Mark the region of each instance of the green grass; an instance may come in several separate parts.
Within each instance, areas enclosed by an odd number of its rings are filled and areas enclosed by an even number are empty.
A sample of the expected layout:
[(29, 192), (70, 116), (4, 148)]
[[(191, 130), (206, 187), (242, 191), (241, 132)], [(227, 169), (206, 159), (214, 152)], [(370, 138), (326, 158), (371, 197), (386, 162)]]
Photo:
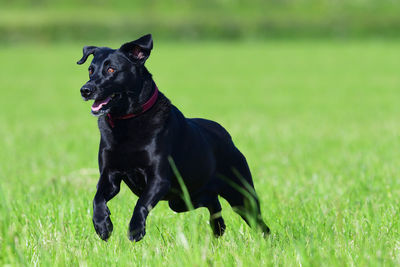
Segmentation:
[(208, 222), (208, 211), (204, 209), (177, 215), (169, 209), (167, 203), (161, 203), (149, 214), (146, 237), (139, 243), (131, 243), (127, 237), (128, 224), (137, 198), (124, 185), (118, 196), (109, 203), (115, 231), (108, 243), (103, 242), (96, 235), (91, 222), (92, 202), (98, 177), (96, 161), (99, 137), (96, 121), (89, 113), (90, 104), (82, 101), (78, 89), (87, 79), (87, 67), (74, 64), (81, 56), (82, 44), (2, 46), (0, 52), (2, 63), (0, 67), (0, 215), (0, 264), (54, 266), (122, 266), (126, 265), (149, 266), (262, 266), (269, 265), (292, 266), (356, 266), (398, 265), (400, 261), (399, 209), (400, 174), (400, 89), (400, 42), (326, 42), (322, 41), (250, 43), (160, 43), (155, 40), (155, 49), (147, 64), (159, 87), (187, 116), (211, 118), (223, 124), (230, 132), (236, 144), (246, 155), (253, 174), (256, 189), (260, 197), (263, 217), (273, 231), (267, 240), (247, 227), (223, 200), (223, 215), (228, 228), (224, 237), (214, 240)]

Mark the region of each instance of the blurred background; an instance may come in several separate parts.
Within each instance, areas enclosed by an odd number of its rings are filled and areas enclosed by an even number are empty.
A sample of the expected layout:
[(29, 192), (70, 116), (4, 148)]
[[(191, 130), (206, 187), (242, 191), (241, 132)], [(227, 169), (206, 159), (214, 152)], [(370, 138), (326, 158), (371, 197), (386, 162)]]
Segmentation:
[(0, 30), (1, 42), (13, 42), (36, 41), (47, 42), (71, 40), (94, 40), (126, 39), (126, 35), (134, 36), (151, 31), (159, 39), (182, 40), (222, 39), (226, 40), (251, 39), (286, 38), (364, 38), (368, 37), (383, 38), (387, 37), (398, 38), (400, 34), (400, 2), (395, 0), (205, 0), (201, 1), (173, 0), (160, 1), (154, 0), (121, 1), (89, 0), (55, 0), (16, 0), (10, 1), (0, 0)]
[[(205, 262), (211, 266), (383, 266), (398, 266), (400, 262), (399, 244), (400, 236), (400, 137), (400, 0), (159, 0), (120, 1), (92, 0), (0, 0), (0, 265), (28, 266), (108, 266), (137, 264), (141, 266), (204, 266)], [(272, 235), (267, 241), (248, 228), (222, 199), (222, 204), (227, 230), (223, 238), (217, 241), (205, 233), (210, 233), (207, 210), (202, 209), (183, 214), (173, 214), (166, 203), (159, 203), (149, 217), (146, 237), (139, 244), (131, 244), (126, 237), (127, 225), (137, 199), (123, 185), (119, 195), (109, 203), (115, 230), (109, 243), (99, 242), (91, 222), (92, 202), (98, 178), (97, 154), (99, 138), (96, 118), (90, 115), (90, 103), (82, 101), (79, 90), (88, 79), (89, 61), (81, 66), (76, 65), (84, 45), (108, 46), (115, 48), (148, 33), (153, 33), (154, 48), (146, 64), (160, 90), (188, 117), (202, 117), (218, 121), (230, 132), (235, 143), (247, 158), (261, 202), (263, 217), (272, 230)]]

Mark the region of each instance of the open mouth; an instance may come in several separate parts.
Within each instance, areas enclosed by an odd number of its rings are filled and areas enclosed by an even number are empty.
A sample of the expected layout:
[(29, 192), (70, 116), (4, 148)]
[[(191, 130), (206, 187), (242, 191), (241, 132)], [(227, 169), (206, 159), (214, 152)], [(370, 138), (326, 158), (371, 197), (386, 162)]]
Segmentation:
[(100, 113), (105, 113), (110, 106), (110, 102), (117, 96), (116, 94), (112, 94), (112, 95), (104, 99), (100, 100), (95, 100), (91, 108), (92, 114), (97, 115), (102, 114)]

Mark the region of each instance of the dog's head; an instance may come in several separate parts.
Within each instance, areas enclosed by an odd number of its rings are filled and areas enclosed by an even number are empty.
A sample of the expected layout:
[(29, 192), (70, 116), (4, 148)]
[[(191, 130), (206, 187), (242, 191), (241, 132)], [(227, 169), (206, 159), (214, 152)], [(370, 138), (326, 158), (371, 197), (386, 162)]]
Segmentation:
[(134, 112), (135, 109), (140, 108), (139, 102), (142, 88), (144, 87), (144, 83), (151, 81), (151, 76), (143, 65), (149, 56), (153, 46), (152, 36), (148, 34), (134, 41), (123, 44), (119, 49), (113, 49), (106, 47), (85, 46), (83, 49), (83, 56), (76, 64), (81, 64), (85, 63), (89, 55), (93, 54), (93, 59), (89, 67), (89, 81), (84, 84), (80, 90), (82, 96), (85, 101), (90, 100), (94, 100), (91, 110), (92, 114), (98, 116), (110, 113), (117, 113), (115, 114)]

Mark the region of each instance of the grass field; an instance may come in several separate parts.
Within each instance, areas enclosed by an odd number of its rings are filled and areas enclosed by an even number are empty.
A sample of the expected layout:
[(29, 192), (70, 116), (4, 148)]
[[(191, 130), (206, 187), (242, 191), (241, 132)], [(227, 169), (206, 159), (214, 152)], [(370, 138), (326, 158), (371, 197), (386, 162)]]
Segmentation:
[(103, 242), (96, 235), (91, 222), (92, 202), (98, 177), (97, 154), (99, 135), (95, 118), (89, 114), (90, 104), (80, 100), (79, 88), (87, 79), (87, 67), (74, 64), (81, 56), (82, 44), (1, 46), (0, 86), (2, 95), (0, 102), (0, 265), (81, 266), (224, 266), (359, 266), (400, 265), (399, 205), (400, 183), (400, 104), (400, 41), (356, 41), (348, 42), (302, 41), (255, 43), (158, 43), (155, 39), (155, 49), (147, 64), (159, 87), (188, 117), (206, 117), (218, 121), (228, 129), (237, 145), (247, 157), (261, 201), (263, 217), (272, 230), (271, 236), (265, 239), (247, 227), (223, 200), (223, 210), (227, 231), (223, 238), (214, 239), (208, 224), (208, 210), (202, 209), (183, 214), (174, 214), (165, 203), (160, 203), (150, 214), (147, 224), (147, 234), (141, 242), (134, 244), (127, 239), (128, 224), (137, 198), (131, 194), (126, 186), (122, 186), (121, 193), (109, 203), (115, 230), (109, 242)]

